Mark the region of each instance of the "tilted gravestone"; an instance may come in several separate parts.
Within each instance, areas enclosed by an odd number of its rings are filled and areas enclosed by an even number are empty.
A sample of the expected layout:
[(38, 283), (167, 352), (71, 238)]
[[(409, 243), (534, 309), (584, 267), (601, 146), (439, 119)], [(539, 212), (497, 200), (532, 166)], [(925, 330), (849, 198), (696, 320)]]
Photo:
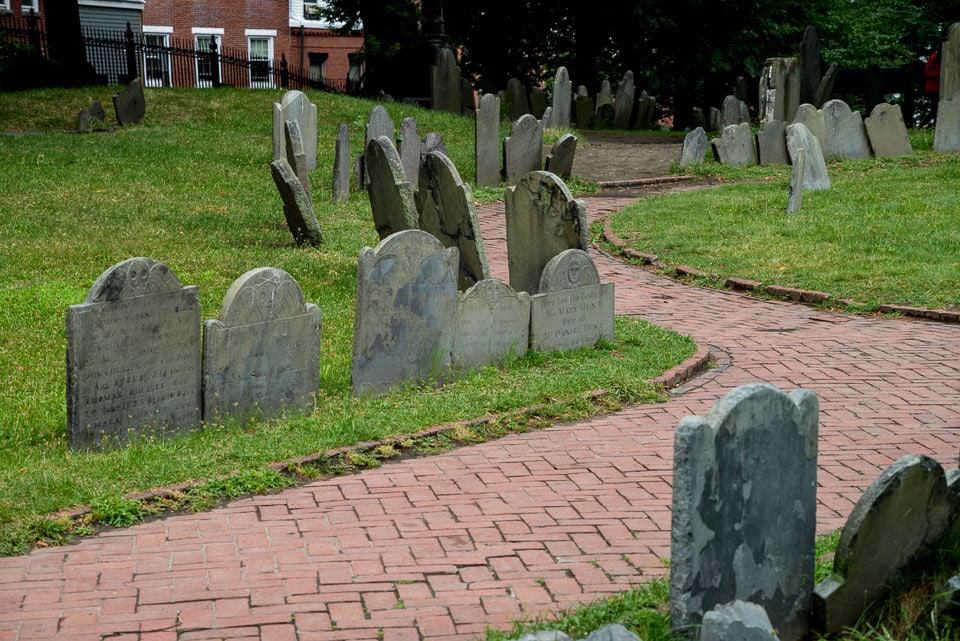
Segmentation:
[(350, 187), (351, 157), (349, 132), (347, 124), (341, 123), (338, 128), (338, 133), (335, 145), (335, 156), (333, 170), (333, 178), (332, 197), (335, 202), (342, 202), (349, 199)]
[(768, 58), (761, 75), (759, 97), (759, 117), (761, 122), (772, 120), (792, 121), (800, 101), (801, 86), (800, 65), (796, 58)]
[(870, 159), (872, 155), (865, 128), (859, 111), (853, 112), (845, 102), (836, 99), (827, 101), (822, 108), (826, 133), (827, 145), (827, 157), (831, 159), (850, 159), (859, 160)]
[(824, 74), (817, 89), (813, 103), (818, 108), (824, 105), (833, 93), (834, 88), (837, 76), (839, 72), (839, 65), (836, 63), (832, 63)]
[(90, 132), (97, 128), (102, 128), (105, 124), (106, 118), (106, 114), (100, 101), (94, 101), (90, 107), (85, 108), (78, 113), (78, 131), (83, 132)]
[(624, 75), (617, 90), (614, 105), (615, 109), (613, 121), (613, 127), (616, 129), (628, 129), (631, 123), (635, 99), (635, 89), (633, 72), (628, 70)]
[(202, 363), (203, 381), (203, 418), (207, 423), (230, 416), (243, 422), (254, 416), (270, 419), (291, 412), (310, 412), (315, 405), (319, 381), (321, 331), (321, 312), (315, 305), (306, 303), (299, 284), (285, 271), (270, 267), (263, 267), (249, 271), (236, 280), (226, 292), (218, 319), (204, 322)]
[(698, 127), (685, 135), (679, 163), (681, 167), (687, 167), (700, 164), (704, 162), (708, 141), (706, 133), (702, 127)]
[(792, 163), (797, 164), (798, 160), (797, 156), (800, 149), (804, 151), (804, 171), (802, 184), (804, 189), (814, 191), (830, 189), (830, 180), (819, 142), (807, 126), (801, 123), (794, 123), (786, 127), (786, 139), (788, 152)]
[(554, 174), (537, 170), (526, 175), (516, 185), (505, 190), (505, 210), (507, 234), (508, 261), (510, 285), (516, 290), (537, 293), (544, 267), (555, 256), (568, 249), (587, 250), (587, 224), (585, 206), (582, 201), (575, 200), (562, 180)]
[(146, 105), (143, 87), (140, 78), (135, 78), (116, 94), (112, 98), (116, 114), (117, 120), (120, 125), (137, 124), (144, 118)]
[(284, 124), (287, 120), (293, 120), (297, 122), (300, 128), (301, 138), (306, 156), (308, 170), (314, 170), (317, 165), (317, 108), (304, 93), (297, 90), (292, 90), (284, 93), (280, 102), (273, 103), (273, 159), (286, 158)]
[(457, 63), (455, 54), (451, 48), (443, 47), (436, 54), (434, 64), (431, 68), (431, 107), (435, 110), (459, 115), (461, 111), (460, 94), (460, 69)]
[(401, 122), (400, 130), (399, 154), (404, 175), (408, 183), (414, 186), (418, 184), (418, 177), (421, 158), (421, 140), (416, 120), (411, 117), (405, 117)]
[(753, 165), (757, 164), (756, 146), (749, 123), (742, 123), (738, 125), (729, 125), (724, 128), (720, 138), (714, 139), (713, 143), (721, 163), (740, 167)]
[(463, 291), (480, 281), (491, 277), (473, 197), (469, 185), (464, 183), (454, 165), (446, 155), (438, 152), (431, 152), (425, 156), (421, 167), (419, 189), (416, 195), (416, 203), (419, 214), (419, 228), (438, 238), (445, 247), (457, 247), (459, 251), (458, 288)]
[(884, 157), (910, 155), (913, 151), (909, 139), (900, 106), (881, 103), (873, 108), (870, 115), (864, 122), (871, 146), (876, 157)]
[(960, 152), (960, 91), (951, 98), (939, 100), (937, 112), (933, 146), (935, 151), (942, 153), (953, 153)]
[(600, 283), (598, 270), (589, 255), (581, 249), (567, 249), (550, 260), (543, 269), (537, 293), (530, 297), (530, 349), (543, 352), (562, 351), (594, 346), (598, 340), (614, 341), (614, 283)]
[(564, 179), (569, 179), (572, 175), (578, 139), (574, 134), (564, 134), (556, 142), (547, 156), (545, 163), (545, 170), (555, 174)]
[(552, 91), (552, 98), (553, 128), (569, 128), (571, 123), (571, 107), (573, 98), (572, 94), (573, 90), (572, 84), (566, 67), (561, 66), (557, 70)]
[(823, 157), (824, 161), (830, 160), (827, 156), (827, 137), (823, 111), (818, 109), (812, 104), (806, 103), (799, 106), (795, 117), (792, 123), (802, 123), (808, 128), (811, 134), (817, 138)]
[(351, 377), (353, 394), (381, 395), (406, 382), (421, 382), (445, 373), (451, 365), (454, 327), (457, 311), (458, 295), (456, 281), (459, 259), (455, 248), (445, 249), (439, 240), (426, 232), (414, 229), (399, 232), (386, 238), (374, 248), (365, 247), (360, 253), (358, 263), (358, 280)]
[(500, 158), (501, 152), (500, 129), (500, 99), (494, 94), (486, 94), (480, 97), (475, 123), (475, 160), (476, 184), (483, 186), (497, 186), (500, 181)]
[(391, 140), (384, 135), (370, 141), (366, 148), (365, 159), (365, 169), (372, 212), (376, 229), (381, 240), (397, 232), (418, 228), (413, 186), (406, 180), (400, 157)]
[(312, 200), (312, 191), (307, 163), (306, 156), (302, 143), (301, 135), (298, 123), (292, 120), (286, 121), (284, 130), (286, 158), (288, 163), (301, 183), (308, 199)]
[(525, 292), (517, 292), (500, 280), (486, 279), (478, 282), (466, 291), (459, 294), (457, 316), (453, 338), (453, 367), (460, 372), (490, 364), (500, 363), (511, 354), (522, 355), (528, 350), (530, 326), (530, 295)]
[(304, 189), (300, 179), (284, 157), (271, 162), (271, 172), (276, 186), (282, 198), (284, 215), (289, 229), (298, 245), (307, 244), (313, 246), (318, 246), (323, 243), (324, 238), (310, 198)]
[(760, 165), (782, 165), (789, 164), (785, 135), (786, 123), (780, 120), (769, 120), (763, 123), (757, 134), (757, 143)]
[(833, 574), (815, 587), (814, 608), (818, 630), (831, 634), (854, 625), (868, 606), (883, 595), (897, 575), (935, 549), (960, 516), (960, 479), (954, 473), (949, 484), (943, 469), (936, 461), (923, 455), (914, 454), (903, 457), (886, 469), (857, 502), (842, 531), (835, 553)]
[(514, 121), (526, 114), (530, 114), (530, 109), (526, 89), (519, 79), (515, 78), (510, 78), (507, 83), (506, 92), (506, 104), (510, 120)]
[(521, 117), (512, 124), (509, 135), (505, 139), (503, 143), (504, 170), (506, 181), (514, 182), (527, 173), (542, 169), (543, 137), (541, 122), (529, 114)]
[(733, 600), (747, 600), (763, 607), (783, 641), (796, 641), (808, 634), (815, 561), (818, 409), (817, 395), (807, 390), (795, 390), (788, 395), (767, 384), (749, 384), (729, 392), (703, 417), (683, 418), (675, 434), (670, 589), (671, 628), (684, 632), (699, 624), (706, 611)]
[(114, 265), (102, 273), (89, 290), (82, 304), (69, 306), (66, 313), (67, 358), (66, 389), (68, 435), (71, 448), (94, 449), (125, 443), (142, 435), (162, 435), (191, 430), (201, 422), (200, 338), (200, 308), (197, 286), (184, 287), (167, 266), (153, 259), (138, 256)]

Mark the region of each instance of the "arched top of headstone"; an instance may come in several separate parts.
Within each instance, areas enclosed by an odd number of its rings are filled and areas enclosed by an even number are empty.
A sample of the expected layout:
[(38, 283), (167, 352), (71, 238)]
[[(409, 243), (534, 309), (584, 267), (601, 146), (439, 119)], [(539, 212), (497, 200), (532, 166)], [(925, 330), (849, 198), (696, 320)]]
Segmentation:
[(478, 281), (465, 291), (460, 292), (460, 301), (473, 301), (489, 308), (491, 312), (495, 312), (505, 305), (529, 305), (530, 293), (516, 290), (506, 283), (497, 279), (489, 278)]
[(372, 282), (378, 282), (388, 277), (399, 282), (415, 279), (423, 262), (434, 257), (441, 257), (450, 267), (450, 277), (455, 286), (456, 267), (459, 262), (459, 252), (457, 248), (444, 248), (443, 244), (434, 236), (418, 229), (409, 229), (394, 233), (384, 239), (374, 248), (365, 247), (360, 254), (361, 274)]
[(553, 257), (546, 265), (543, 270), (538, 290), (540, 294), (599, 284), (599, 274), (595, 263), (585, 251), (578, 249), (568, 249)]
[(251, 324), (302, 315), (308, 310), (301, 288), (291, 275), (281, 269), (270, 267), (261, 267), (249, 271), (237, 278), (225, 294), (219, 317), (220, 322), (227, 326)]
[(847, 103), (840, 99), (830, 99), (823, 105), (822, 110), (825, 115), (832, 115), (835, 117), (845, 117), (850, 115), (853, 112)]
[(530, 114), (523, 114), (512, 123), (509, 136), (514, 136), (526, 132), (536, 131), (539, 127), (539, 122), (536, 117)]
[(308, 102), (309, 101), (306, 94), (298, 90), (289, 90), (284, 93), (281, 98), (281, 107), (285, 109), (290, 105), (298, 101)]
[(392, 140), (394, 136), (394, 124), (387, 111), (382, 105), (375, 105), (371, 111), (366, 130), (368, 140), (374, 139), (380, 136), (384, 136)]
[(180, 289), (183, 285), (171, 269), (164, 264), (151, 258), (137, 257), (117, 263), (104, 271), (91, 287), (83, 303), (96, 303), (114, 301)]

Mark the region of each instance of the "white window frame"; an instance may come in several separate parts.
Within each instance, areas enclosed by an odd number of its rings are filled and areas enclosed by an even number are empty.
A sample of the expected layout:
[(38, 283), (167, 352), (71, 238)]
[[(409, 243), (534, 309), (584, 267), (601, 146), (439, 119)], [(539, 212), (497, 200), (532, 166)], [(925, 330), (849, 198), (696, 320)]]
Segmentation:
[(10, 4), (9, 0), (0, 0), (0, 11), (10, 11)]
[[(28, 15), (32, 9), (35, 13), (39, 14), (38, 0), (21, 0), (21, 10), (23, 14)], [(29, 2), (30, 6), (26, 6)]]
[[(251, 67), (248, 80), (250, 88), (274, 88), (274, 82), (273, 75), (274, 43), (277, 34), (277, 30), (259, 29), (245, 29), (245, 35), (247, 39), (248, 51), (248, 57), (251, 63)], [(267, 62), (267, 76), (265, 81), (254, 79), (253, 66), (254, 61), (252, 47), (254, 41), (265, 41), (267, 45), (266, 64)]]
[[(192, 31), (194, 38), (194, 44), (198, 53), (207, 53), (209, 49), (205, 52), (201, 52), (200, 39), (213, 39), (217, 45), (218, 51), (222, 51), (222, 37), (224, 33), (224, 28), (212, 28), (194, 27)], [(212, 87), (212, 81), (201, 78), (200, 57), (199, 54), (195, 60), (196, 83), (198, 88), (208, 88)], [(218, 59), (218, 77), (222, 78), (222, 66)]]
[[(154, 58), (159, 62), (159, 66), (163, 76), (159, 79), (150, 77), (147, 52), (145, 50), (143, 58), (143, 67), (144, 85), (148, 87), (167, 87), (172, 86), (172, 67), (171, 58), (169, 52), (159, 54)], [(173, 32), (173, 26), (143, 26), (142, 31), (145, 45), (147, 38), (154, 37), (158, 38), (162, 40), (162, 46), (166, 47), (170, 47), (170, 38)]]

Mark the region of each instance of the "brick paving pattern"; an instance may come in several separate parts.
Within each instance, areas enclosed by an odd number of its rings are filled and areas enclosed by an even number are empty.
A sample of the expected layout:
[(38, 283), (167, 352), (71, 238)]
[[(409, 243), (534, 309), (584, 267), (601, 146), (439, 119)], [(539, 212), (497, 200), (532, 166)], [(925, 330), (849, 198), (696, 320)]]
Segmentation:
[[(758, 300), (736, 293), (690, 287), (618, 262), (593, 250), (602, 278), (617, 283), (617, 313), (642, 317), (689, 335), (715, 353), (720, 366), (686, 384), (665, 404), (635, 407), (587, 421), (555, 427), (295, 488), (276, 495), (241, 500), (209, 513), (173, 517), (92, 537), (71, 546), (38, 550), (27, 556), (0, 559), (0, 641), (43, 639), (82, 640), (199, 641), (208, 639), (450, 641), (482, 635), (484, 630), (614, 593), (664, 573), (669, 544), (673, 430), (683, 416), (705, 413), (725, 392), (748, 382), (769, 382), (785, 390), (805, 386), (821, 399), (818, 516), (821, 533), (839, 527), (866, 486), (890, 463), (906, 453), (924, 453), (952, 468), (960, 450), (960, 329), (957, 325), (837, 315), (790, 303)], [(502, 203), (479, 207), (486, 246), (496, 277), (507, 279)], [(624, 207), (637, 197), (633, 192), (609, 192), (586, 199), (591, 218)]]

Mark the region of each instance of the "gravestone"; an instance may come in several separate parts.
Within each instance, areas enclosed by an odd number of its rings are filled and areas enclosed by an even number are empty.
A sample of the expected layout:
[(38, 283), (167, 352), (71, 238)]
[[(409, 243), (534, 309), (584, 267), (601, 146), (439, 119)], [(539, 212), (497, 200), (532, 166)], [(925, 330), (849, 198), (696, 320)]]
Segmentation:
[(600, 283), (597, 267), (588, 254), (580, 249), (568, 249), (553, 257), (543, 269), (537, 293), (530, 297), (530, 349), (547, 353), (594, 346), (598, 340), (614, 341), (614, 283)]
[(954, 473), (950, 485), (941, 465), (927, 456), (912, 454), (902, 457), (886, 469), (857, 502), (843, 529), (835, 552), (833, 574), (815, 587), (814, 604), (818, 630), (833, 633), (855, 624), (868, 606), (883, 595), (898, 574), (936, 548), (960, 515), (960, 485)]
[(453, 365), (456, 370), (464, 371), (490, 364), (499, 364), (511, 354), (522, 355), (528, 350), (530, 326), (530, 295), (525, 292), (517, 292), (501, 281), (492, 278), (480, 281), (459, 295), (453, 343)]
[(497, 186), (500, 181), (500, 99), (494, 94), (486, 94), (480, 97), (475, 124), (475, 160), (476, 184), (483, 186)]
[(711, 107), (709, 113), (709, 130), (719, 132), (722, 128), (721, 124), (722, 122), (722, 114), (721, 110), (715, 107)]
[(822, 64), (818, 34), (814, 26), (808, 25), (803, 32), (799, 55), (799, 82), (800, 86), (799, 97), (799, 103), (813, 103), (816, 97), (817, 89), (821, 80), (821, 68)]
[(768, 58), (761, 75), (759, 97), (759, 116), (761, 122), (772, 120), (792, 121), (800, 101), (801, 86), (800, 67), (797, 58)]
[(414, 198), (414, 189), (405, 177), (400, 157), (391, 140), (385, 136), (381, 136), (369, 142), (366, 151), (365, 169), (367, 176), (369, 197), (376, 230), (381, 240), (393, 234), (404, 230), (417, 229), (417, 216)]
[(575, 158), (578, 139), (574, 134), (564, 134), (556, 142), (547, 156), (545, 163), (545, 170), (555, 174), (565, 180), (571, 177)]
[(166, 265), (150, 258), (138, 257), (111, 266), (95, 281), (81, 304), (68, 307), (66, 314), (67, 359), (66, 390), (68, 439), (70, 447), (76, 449), (97, 449), (125, 443), (142, 435), (166, 435), (194, 429), (201, 420), (200, 338), (200, 308), (197, 286), (182, 286), (178, 278)]
[(332, 197), (335, 202), (343, 202), (349, 200), (350, 188), (350, 180), (351, 160), (349, 130), (346, 124), (340, 123), (335, 145), (335, 155), (333, 169), (333, 178)]
[(602, 80), (601, 87), (597, 98), (596, 111), (599, 112), (601, 107), (605, 105), (612, 105), (613, 101), (611, 86), (609, 80)]
[(615, 108), (613, 104), (608, 103), (603, 105), (598, 109), (597, 114), (598, 128), (603, 129), (609, 129), (614, 127)]
[(284, 130), (286, 159), (288, 163), (300, 182), (308, 199), (312, 202), (312, 192), (305, 151), (303, 147), (298, 122), (291, 120), (286, 121)]
[(940, 100), (938, 106), (935, 127), (933, 147), (935, 151), (942, 153), (953, 153), (960, 152), (960, 92), (957, 92), (952, 98)]
[(358, 280), (351, 376), (353, 394), (358, 396), (363, 394), (380, 395), (406, 382), (417, 383), (442, 374), (451, 366), (454, 328), (458, 301), (456, 278), (458, 259), (456, 248), (445, 249), (438, 239), (424, 231), (411, 229), (388, 236), (374, 248), (365, 247), (360, 253), (358, 263)]
[(823, 107), (824, 120), (827, 143), (827, 157), (831, 159), (837, 159), (841, 158), (859, 160), (869, 159), (872, 155), (865, 128), (860, 113), (852, 111), (844, 101), (835, 99), (827, 101)]
[(140, 78), (136, 78), (128, 83), (125, 88), (116, 93), (112, 98), (118, 123), (122, 125), (137, 124), (142, 120), (145, 114), (145, 98), (142, 84)]
[(714, 139), (713, 143), (721, 163), (740, 167), (753, 165), (757, 164), (756, 146), (749, 123), (742, 123), (738, 125), (729, 125), (724, 128), (720, 138)]
[(284, 93), (279, 103), (273, 103), (273, 159), (286, 158), (284, 124), (288, 120), (293, 120), (297, 122), (300, 128), (301, 138), (306, 156), (308, 170), (314, 170), (317, 165), (317, 106), (311, 103), (304, 93), (296, 90), (292, 90)]
[(371, 141), (382, 136), (387, 138), (394, 144), (395, 136), (394, 123), (385, 108), (381, 105), (377, 105), (372, 108), (368, 121), (365, 126), (365, 136), (364, 149), (368, 146)]
[(421, 158), (421, 140), (416, 121), (413, 117), (406, 117), (401, 121), (400, 132), (400, 140), (398, 152), (406, 181), (414, 186), (418, 184), (418, 175)]
[(522, 176), (530, 172), (540, 170), (542, 166), (543, 138), (541, 123), (530, 114), (523, 115), (511, 125), (510, 133), (503, 142), (503, 161), (505, 177), (508, 182), (515, 182)]
[(769, 385), (749, 384), (727, 393), (704, 417), (683, 418), (675, 434), (670, 589), (671, 628), (681, 632), (699, 624), (707, 611), (734, 600), (748, 600), (764, 608), (783, 641), (796, 641), (808, 634), (815, 561), (818, 407), (817, 395), (807, 390), (795, 390), (788, 395)]
[(552, 107), (548, 106), (545, 110), (541, 122), (541, 130), (555, 128), (553, 122)]
[(436, 151), (446, 155), (449, 153), (440, 134), (436, 132), (430, 132), (425, 136), (421, 146), (421, 157), (422, 157), (429, 153)]
[(791, 172), (791, 178), (789, 187), (787, 211), (788, 214), (793, 214), (799, 211), (802, 205), (802, 201), (806, 168), (806, 160), (807, 152), (802, 147), (795, 150)]
[(289, 229), (298, 245), (308, 244), (315, 247), (321, 245), (324, 239), (310, 198), (304, 189), (300, 179), (284, 157), (271, 162), (271, 172), (276, 186), (282, 198), (284, 215)]
[(644, 90), (637, 102), (636, 115), (636, 120), (634, 125), (634, 129), (643, 130), (648, 130), (653, 128), (656, 103), (656, 98), (650, 95)]
[(832, 63), (828, 68), (818, 86), (813, 103), (817, 108), (821, 107), (829, 100), (832, 95), (839, 69), (838, 63)]
[(623, 77), (617, 90), (614, 106), (615, 108), (613, 124), (614, 129), (629, 129), (631, 122), (635, 99), (635, 89), (633, 72), (628, 70)]
[(315, 407), (319, 381), (321, 331), (321, 314), (318, 307), (306, 303), (300, 286), (287, 272), (270, 266), (249, 271), (236, 280), (226, 292), (218, 319), (204, 322), (202, 367), (203, 377), (203, 417), (208, 423), (229, 416), (244, 422), (251, 417), (275, 418), (289, 412), (309, 412)]
[(869, 139), (870, 145), (876, 157), (884, 157), (910, 155), (913, 151), (908, 136), (900, 106), (881, 103), (873, 108), (870, 115), (864, 122)]
[(575, 110), (574, 114), (575, 126), (581, 130), (589, 128), (594, 112), (594, 106), (592, 98), (588, 95), (578, 94), (575, 98), (574, 108)]
[(827, 156), (827, 137), (823, 111), (818, 109), (812, 104), (805, 103), (799, 106), (795, 117), (792, 123), (802, 123), (808, 128), (811, 134), (817, 138), (821, 152), (825, 161), (829, 160)]
[(720, 115), (720, 129), (721, 131), (728, 126), (733, 125), (737, 125), (749, 121), (743, 119), (741, 106), (743, 103), (735, 95), (729, 95), (724, 99)]
[(459, 115), (461, 111), (460, 94), (460, 69), (457, 63), (455, 53), (449, 48), (443, 47), (436, 54), (434, 64), (431, 68), (431, 108), (435, 110)]
[(553, 128), (569, 128), (571, 123), (571, 111), (573, 86), (566, 67), (562, 66), (557, 70), (552, 91), (552, 100)]
[(718, 606), (704, 615), (699, 637), (699, 641), (778, 641), (774, 628), (765, 610), (759, 605), (740, 600), (736, 600), (731, 603)]
[(694, 107), (691, 109), (692, 115), (692, 120), (695, 126), (705, 129), (709, 126), (702, 110), (700, 107)]
[(460, 98), (461, 114), (471, 118), (475, 116), (477, 105), (476, 95), (473, 87), (469, 80), (465, 78), (461, 78), (459, 84), (459, 94)]
[(510, 78), (507, 83), (506, 92), (506, 99), (508, 114), (511, 121), (515, 121), (524, 115), (530, 113), (530, 109), (527, 96), (527, 92), (524, 86), (518, 78)]
[(757, 144), (759, 155), (759, 161), (761, 165), (782, 165), (789, 164), (785, 135), (786, 123), (780, 120), (769, 120), (763, 123), (760, 130), (757, 134)]
[(803, 188), (812, 191), (825, 190), (830, 189), (830, 182), (825, 162), (817, 138), (813, 135), (808, 127), (802, 123), (794, 123), (786, 127), (786, 138), (787, 148), (793, 164), (797, 165), (800, 149), (804, 154), (804, 161)]
[(537, 293), (544, 267), (555, 256), (568, 249), (587, 250), (587, 224), (585, 206), (582, 201), (575, 200), (562, 180), (554, 174), (542, 171), (525, 174), (516, 185), (505, 190), (505, 207), (509, 276), (510, 285), (516, 290)]
[(704, 162), (708, 141), (706, 133), (702, 127), (698, 127), (685, 135), (679, 163), (681, 167), (687, 167), (700, 164)]
[(947, 36), (941, 48), (940, 61), (941, 65), (940, 84), (940, 99), (951, 99), (960, 91), (960, 22), (951, 24), (947, 32)]
[(83, 132), (89, 132), (105, 126), (106, 114), (100, 101), (94, 101), (90, 107), (85, 108), (78, 113), (78, 131)]
[(528, 91), (529, 109), (529, 113), (538, 119), (543, 119), (547, 110), (550, 108), (547, 103), (547, 97), (543, 90), (535, 86)]
[(419, 228), (435, 236), (446, 247), (457, 247), (459, 254), (458, 287), (462, 292), (482, 280), (491, 278), (479, 224), (477, 220), (476, 207), (470, 187), (462, 181), (456, 168), (447, 156), (439, 152), (430, 152), (424, 157), (420, 173), (420, 184), (416, 196), (416, 203), (419, 214)]

